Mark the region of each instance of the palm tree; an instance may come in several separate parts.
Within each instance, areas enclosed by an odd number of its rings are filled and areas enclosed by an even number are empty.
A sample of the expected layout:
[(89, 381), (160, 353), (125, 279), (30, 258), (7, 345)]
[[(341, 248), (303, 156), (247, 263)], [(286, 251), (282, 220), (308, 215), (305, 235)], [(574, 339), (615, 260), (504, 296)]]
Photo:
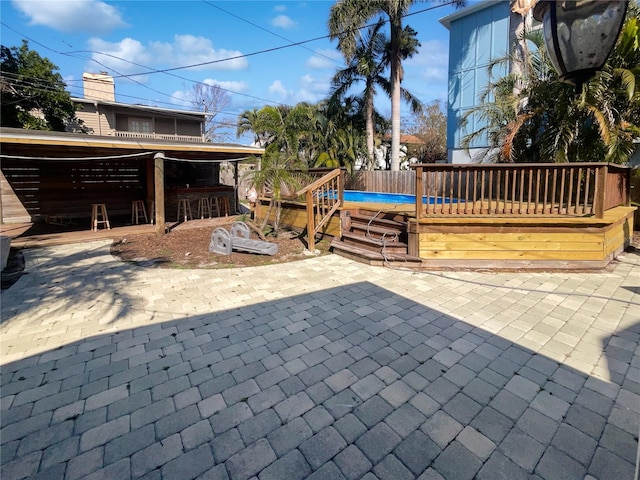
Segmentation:
[[(385, 23), (381, 17), (377, 23), (369, 28), (366, 35), (359, 37), (354, 55), (348, 62), (347, 67), (336, 72), (332, 81), (333, 91), (330, 101), (335, 102), (349, 97), (345, 97), (355, 83), (364, 82), (364, 89), (360, 98), (365, 121), (367, 153), (367, 166), (372, 169), (374, 164), (375, 130), (376, 114), (374, 106), (374, 100), (377, 85), (389, 96), (391, 95), (391, 83), (383, 74), (390, 62), (390, 43), (384, 34), (380, 32)], [(406, 26), (401, 37), (401, 58), (409, 58), (415, 54), (420, 44), (416, 37), (417, 33), (412, 28)], [(421, 111), (422, 106), (420, 101), (405, 89), (401, 88), (400, 91), (402, 99), (409, 103), (413, 112)], [(349, 98), (352, 102), (354, 98)]]
[(313, 166), (316, 168), (322, 167), (333, 168), (345, 168), (348, 173), (352, 174), (358, 161), (363, 158), (365, 149), (364, 142), (365, 139), (358, 130), (349, 125), (338, 129), (333, 134), (328, 136), (328, 141), (326, 147), (318, 156)]
[(380, 86), (389, 96), (391, 92), (391, 84), (383, 75), (386, 65), (383, 60), (387, 50), (387, 39), (380, 31), (385, 23), (381, 17), (376, 24), (369, 28), (366, 35), (359, 37), (354, 54), (348, 61), (347, 67), (336, 72), (332, 80), (333, 91), (331, 100), (335, 101), (343, 99), (354, 83), (362, 81), (364, 85), (362, 96), (366, 129), (366, 141), (368, 161), (368, 165), (373, 166), (374, 146), (374, 98), (376, 91), (376, 86)]
[[(390, 49), (389, 53), (390, 69), (392, 116), (391, 170), (399, 170), (400, 134), (400, 109), (401, 93), (400, 86), (403, 74), (401, 65), (402, 57), (402, 43), (401, 38), (403, 34), (402, 18), (407, 14), (414, 0), (342, 0), (332, 5), (328, 22), (329, 34), (331, 39), (338, 39), (338, 47), (349, 63), (356, 53), (359, 29), (367, 25), (369, 21), (382, 13), (387, 16), (390, 26)], [(458, 6), (465, 3), (461, 0), (453, 0)]]
[(501, 162), (536, 162), (605, 161), (621, 163), (627, 160), (634, 151), (634, 139), (640, 135), (640, 90), (637, 86), (640, 79), (640, 38), (636, 5), (632, 6), (617, 44), (604, 69), (585, 85), (580, 96), (576, 97), (574, 89), (560, 81), (550, 61), (540, 32), (526, 33), (524, 38), (530, 47), (527, 55), (520, 57), (513, 55), (496, 61), (491, 67), (509, 62), (518, 66), (509, 74), (489, 84), (481, 99), (481, 104), (468, 112), (463, 119), (463, 124), (475, 115), (485, 126), (463, 138), (463, 146), (469, 148), (476, 139), (486, 137), (489, 147), (485, 152), (485, 160)]
[(262, 160), (260, 169), (249, 171), (247, 173), (252, 185), (258, 192), (270, 192), (270, 199), (267, 212), (262, 221), (260, 229), (264, 230), (272, 214), (275, 210), (273, 226), (273, 231), (277, 235), (279, 229), (282, 206), (282, 200), (286, 193), (299, 189), (301, 185), (300, 177), (295, 171), (304, 169), (306, 165), (295, 158), (290, 157), (279, 150), (275, 142), (266, 147)]
[(257, 191), (262, 192), (268, 191), (271, 195), (268, 210), (262, 222), (261, 229), (265, 228), (273, 212), (274, 214), (273, 230), (277, 234), (279, 230), (282, 200), (284, 196), (299, 189), (301, 185), (301, 175), (297, 173), (306, 169), (306, 163), (301, 160), (301, 152), (300, 145), (304, 142), (305, 134), (303, 130), (304, 120), (309, 109), (305, 103), (292, 108), (283, 106), (266, 106), (259, 110), (255, 110), (241, 114), (238, 122), (238, 132), (244, 133), (253, 132), (256, 139), (265, 150), (259, 169), (246, 172), (251, 184)]

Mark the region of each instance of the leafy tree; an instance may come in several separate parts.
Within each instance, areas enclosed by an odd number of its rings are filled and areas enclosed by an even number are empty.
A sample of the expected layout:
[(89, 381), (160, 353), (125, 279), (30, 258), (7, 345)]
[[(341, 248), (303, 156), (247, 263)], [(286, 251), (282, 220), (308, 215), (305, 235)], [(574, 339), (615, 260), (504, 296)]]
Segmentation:
[(68, 123), (76, 120), (75, 115), (76, 107), (67, 91), (61, 75), (57, 72), (58, 67), (46, 58), (41, 57), (37, 52), (30, 50), (27, 41), (23, 41), (21, 47), (10, 47), (0, 46), (0, 59), (1, 125), (7, 127), (44, 130), (64, 131)]
[[(345, 167), (348, 172), (352, 172), (357, 164), (367, 158), (362, 98), (345, 97), (343, 104), (334, 97), (316, 105), (317, 111), (316, 117), (317, 121), (313, 137), (314, 145), (314, 151), (311, 157), (309, 165), (318, 168), (322, 167), (333, 168)], [(374, 121), (378, 119), (375, 115)]]
[(577, 96), (573, 87), (560, 82), (546, 51), (541, 32), (526, 32), (524, 38), (528, 47), (523, 56), (512, 55), (494, 62), (490, 68), (508, 62), (516, 66), (509, 74), (489, 84), (481, 99), (481, 105), (469, 111), (463, 118), (463, 124), (472, 116), (478, 116), (486, 126), (464, 137), (462, 144), (467, 148), (478, 138), (486, 137), (489, 147), (484, 153), (484, 160), (500, 162), (545, 162), (596, 161), (625, 162), (635, 150), (634, 139), (640, 135), (640, 42), (637, 5), (630, 5), (626, 21), (615, 48), (602, 71), (584, 85), (581, 93)]
[[(401, 62), (411, 50), (411, 45), (402, 39), (406, 33), (402, 25), (402, 19), (408, 12), (415, 0), (342, 0), (334, 4), (331, 8), (328, 24), (330, 39), (338, 39), (338, 47), (349, 63), (355, 55), (359, 29), (365, 26), (374, 18), (382, 14), (387, 17), (390, 25), (390, 37), (389, 54), (391, 93), (392, 117), (391, 170), (399, 170), (400, 166), (399, 154), (400, 150), (400, 118), (401, 84), (403, 73)], [(462, 5), (463, 1), (454, 0), (455, 4)]]
[(195, 108), (206, 113), (205, 126), (205, 138), (211, 142), (224, 141), (228, 138), (226, 133), (219, 133), (220, 128), (224, 125), (225, 121), (221, 122), (215, 119), (231, 102), (231, 97), (227, 92), (217, 85), (208, 85), (200, 83), (194, 85), (191, 90), (192, 104)]
[(447, 132), (447, 116), (443, 109), (443, 103), (439, 100), (435, 100), (429, 104), (422, 110), (413, 114), (411, 117), (404, 119), (403, 132), (417, 137), (425, 143), (407, 153), (411, 156), (415, 156), (421, 162), (430, 163), (447, 158), (446, 136)]

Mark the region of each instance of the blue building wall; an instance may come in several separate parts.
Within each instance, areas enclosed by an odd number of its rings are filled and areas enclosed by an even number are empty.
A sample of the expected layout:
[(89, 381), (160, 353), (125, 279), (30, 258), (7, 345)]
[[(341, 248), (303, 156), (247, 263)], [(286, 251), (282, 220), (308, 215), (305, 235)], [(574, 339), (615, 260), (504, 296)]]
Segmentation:
[[(489, 0), (484, 4), (470, 8), (468, 15), (464, 10), (450, 16), (449, 75), (447, 146), (450, 151), (460, 148), (461, 139), (469, 132), (476, 131), (483, 126), (480, 119), (471, 117), (465, 129), (459, 125), (461, 119), (466, 112), (479, 104), (479, 97), (486, 87), (488, 80), (488, 67), (491, 61), (503, 57), (508, 53), (510, 45), (510, 2), (506, 0), (497, 2)], [(507, 66), (503, 65), (493, 70), (493, 77), (498, 78), (507, 74)], [(486, 138), (480, 138), (471, 147), (487, 147)], [(443, 19), (445, 26), (447, 21)]]

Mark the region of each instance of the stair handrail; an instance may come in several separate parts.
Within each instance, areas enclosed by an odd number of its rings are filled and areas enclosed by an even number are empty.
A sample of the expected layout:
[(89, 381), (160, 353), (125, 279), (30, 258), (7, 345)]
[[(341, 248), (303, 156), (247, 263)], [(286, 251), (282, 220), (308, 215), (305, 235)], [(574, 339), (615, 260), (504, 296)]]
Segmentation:
[(307, 219), (308, 249), (311, 251), (315, 251), (315, 236), (320, 230), (330, 219), (335, 212), (342, 205), (344, 196), (344, 186), (343, 173), (342, 169), (335, 169), (296, 192), (296, 196), (305, 195)]

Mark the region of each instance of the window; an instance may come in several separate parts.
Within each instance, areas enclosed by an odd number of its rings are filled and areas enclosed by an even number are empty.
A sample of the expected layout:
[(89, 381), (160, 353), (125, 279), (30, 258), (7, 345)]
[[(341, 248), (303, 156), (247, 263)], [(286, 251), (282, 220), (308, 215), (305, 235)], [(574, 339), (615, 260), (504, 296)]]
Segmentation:
[(137, 118), (129, 118), (128, 122), (129, 124), (129, 131), (133, 132), (142, 133), (149, 133), (149, 134), (153, 132), (151, 119)]

